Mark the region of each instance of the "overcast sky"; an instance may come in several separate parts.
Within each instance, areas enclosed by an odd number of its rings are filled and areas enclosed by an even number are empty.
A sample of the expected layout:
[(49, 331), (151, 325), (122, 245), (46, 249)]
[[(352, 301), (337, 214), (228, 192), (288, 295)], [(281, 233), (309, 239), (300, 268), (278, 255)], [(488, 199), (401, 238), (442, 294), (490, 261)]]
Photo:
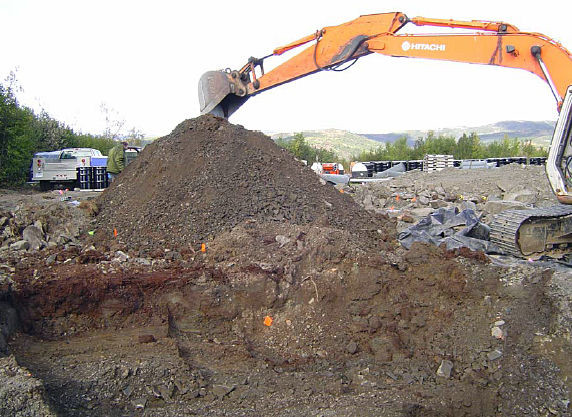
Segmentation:
[[(237, 1), (51, 0), (0, 0), (2, 47), (0, 58), (0, 75), (3, 79), (13, 69), (24, 91), (20, 96), (21, 102), (36, 109), (43, 108), (53, 117), (82, 132), (101, 133), (105, 127), (101, 104), (115, 111), (115, 117), (151, 136), (166, 136), (180, 121), (199, 116), (197, 87), (200, 76), (206, 71), (226, 68), (239, 69), (250, 56), (262, 57), (275, 48), (315, 32), (319, 28), (343, 23), (364, 14), (400, 11), (411, 17), (417, 16), (463, 20), (507, 21), (521, 30), (544, 33), (572, 50), (571, 2), (564, 1), (525, 2), (521, 0), (439, 1), (416, 0), (328, 1), (289, 0), (285, 2)], [(340, 73), (322, 72), (252, 97), (230, 120), (249, 129), (270, 132), (299, 131), (307, 129), (337, 128), (359, 133), (379, 133), (392, 131), (478, 125), (504, 120), (556, 120), (556, 103), (547, 85), (537, 77), (525, 71), (487, 66), (387, 57), (374, 54), (361, 59), (350, 70)], [(265, 61), (266, 70), (282, 61), (279, 56)], [(399, 33), (419, 31), (412, 24)]]

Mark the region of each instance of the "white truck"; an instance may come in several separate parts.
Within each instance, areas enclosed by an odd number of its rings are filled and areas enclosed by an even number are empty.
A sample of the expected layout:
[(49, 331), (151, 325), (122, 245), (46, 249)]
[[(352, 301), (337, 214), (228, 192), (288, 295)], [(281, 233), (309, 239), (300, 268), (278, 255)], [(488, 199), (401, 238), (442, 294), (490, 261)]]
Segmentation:
[(55, 187), (74, 188), (79, 186), (78, 168), (99, 167), (106, 167), (107, 157), (103, 156), (99, 150), (90, 148), (66, 148), (61, 150), (50, 152), (42, 152), (35, 154), (32, 163), (32, 181), (40, 183), (40, 189), (46, 191)]

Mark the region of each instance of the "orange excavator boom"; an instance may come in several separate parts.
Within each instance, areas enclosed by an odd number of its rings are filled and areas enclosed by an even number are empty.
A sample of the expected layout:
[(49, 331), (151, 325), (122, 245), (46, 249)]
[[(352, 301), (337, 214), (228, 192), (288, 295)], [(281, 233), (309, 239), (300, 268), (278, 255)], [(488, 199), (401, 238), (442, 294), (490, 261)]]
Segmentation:
[[(463, 21), (417, 17), (410, 19), (401, 12), (363, 15), (354, 20), (335, 26), (326, 27), (289, 44), (275, 48), (271, 54), (261, 59), (252, 58), (238, 71), (211, 71), (204, 74), (199, 83), (199, 97), (201, 113), (215, 113), (228, 118), (250, 97), (277, 86), (323, 70), (337, 70), (366, 55), (376, 53), (397, 57), (411, 57), (501, 66), (526, 70), (540, 77), (548, 83), (560, 109), (567, 88), (572, 82), (572, 55), (559, 43), (542, 34), (522, 32), (515, 26), (508, 23), (475, 20)], [(472, 33), (446, 33), (423, 35), (402, 33), (403, 27), (409, 23), (419, 26), (447, 27), (454, 29), (473, 29)], [(264, 71), (264, 60), (303, 46), (312, 43), (293, 57), (283, 62), (268, 72)]]
[[(199, 98), (201, 114), (211, 113), (224, 117), (229, 117), (252, 96), (297, 79), (324, 70), (344, 70), (361, 57), (374, 53), (397, 57), (419, 58), (499, 66), (525, 70), (539, 77), (548, 84), (556, 101), (557, 109), (561, 112), (552, 142), (547, 165), (547, 173), (554, 192), (562, 203), (572, 204), (572, 179), (572, 54), (558, 42), (542, 34), (521, 31), (515, 26), (508, 23), (476, 20), (463, 21), (417, 17), (411, 19), (401, 12), (362, 15), (356, 19), (336, 26), (326, 27), (298, 40), (276, 48), (267, 56), (259, 59), (251, 58), (240, 70), (210, 71), (204, 74), (199, 81)], [(428, 34), (407, 34), (402, 30), (407, 24), (462, 29), (466, 32)], [(277, 65), (272, 70), (265, 72), (264, 64), (266, 60), (296, 49), (302, 49), (299, 53)]]

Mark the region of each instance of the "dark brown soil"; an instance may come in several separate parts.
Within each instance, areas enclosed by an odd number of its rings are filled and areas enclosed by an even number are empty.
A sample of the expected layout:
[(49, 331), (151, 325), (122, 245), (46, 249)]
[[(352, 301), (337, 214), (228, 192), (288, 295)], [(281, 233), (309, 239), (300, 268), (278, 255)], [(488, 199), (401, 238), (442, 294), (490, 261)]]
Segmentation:
[(394, 224), (385, 216), (373, 216), (358, 207), (351, 197), (338, 192), (330, 186), (322, 184), (310, 168), (295, 160), (291, 154), (280, 148), (269, 138), (261, 133), (250, 131), (217, 117), (206, 115), (182, 123), (169, 135), (148, 146), (109, 189), (105, 191), (100, 200), (101, 213), (98, 218), (99, 237), (109, 240), (116, 228), (119, 240), (131, 248), (143, 248), (197, 246), (220, 233), (246, 221), (286, 223), (297, 225), (318, 225), (351, 231), (370, 240), (393, 239)]

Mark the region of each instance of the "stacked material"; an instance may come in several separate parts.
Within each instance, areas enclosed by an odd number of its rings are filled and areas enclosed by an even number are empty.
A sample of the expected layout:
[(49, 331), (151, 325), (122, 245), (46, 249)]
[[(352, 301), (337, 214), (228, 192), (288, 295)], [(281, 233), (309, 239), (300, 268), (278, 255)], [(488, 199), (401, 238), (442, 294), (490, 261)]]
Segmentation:
[(423, 162), (423, 171), (428, 172), (435, 171), (439, 171), (445, 168), (454, 167), (454, 162), (453, 155), (445, 155), (429, 154), (425, 156)]

